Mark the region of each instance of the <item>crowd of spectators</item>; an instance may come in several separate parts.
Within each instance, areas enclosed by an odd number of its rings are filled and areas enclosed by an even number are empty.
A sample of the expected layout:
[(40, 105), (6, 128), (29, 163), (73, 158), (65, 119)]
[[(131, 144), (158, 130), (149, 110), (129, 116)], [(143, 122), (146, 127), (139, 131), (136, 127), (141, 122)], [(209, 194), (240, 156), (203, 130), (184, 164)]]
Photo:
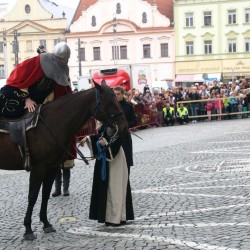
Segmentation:
[[(240, 113), (243, 112), (250, 111), (250, 82), (244, 79), (240, 79), (233, 82), (228, 82), (226, 83), (215, 81), (207, 83), (197, 83), (185, 88), (175, 86), (169, 89), (154, 89), (151, 91), (147, 84), (144, 88), (143, 93), (134, 88), (124, 94), (125, 99), (133, 104), (137, 117), (137, 126), (141, 126), (149, 124), (155, 124), (159, 126), (164, 126), (173, 125), (177, 123), (182, 124), (186, 124), (189, 122), (211, 121), (225, 119), (248, 118), (248, 113)], [(179, 103), (184, 101), (183, 106)]]

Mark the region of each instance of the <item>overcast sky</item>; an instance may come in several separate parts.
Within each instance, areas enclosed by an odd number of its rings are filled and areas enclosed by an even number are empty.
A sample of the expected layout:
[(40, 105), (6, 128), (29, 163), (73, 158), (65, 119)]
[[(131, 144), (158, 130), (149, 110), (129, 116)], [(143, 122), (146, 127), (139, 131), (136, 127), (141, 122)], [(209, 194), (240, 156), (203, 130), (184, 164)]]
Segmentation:
[(57, 4), (63, 5), (71, 8), (76, 9), (80, 0), (49, 0), (56, 3)]

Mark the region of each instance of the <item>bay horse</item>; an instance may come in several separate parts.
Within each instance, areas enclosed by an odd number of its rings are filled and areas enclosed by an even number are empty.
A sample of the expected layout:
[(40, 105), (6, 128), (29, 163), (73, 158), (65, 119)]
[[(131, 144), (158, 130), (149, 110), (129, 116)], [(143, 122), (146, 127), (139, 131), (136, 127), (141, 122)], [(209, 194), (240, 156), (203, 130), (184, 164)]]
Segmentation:
[[(53, 183), (55, 178), (56, 172), (60, 166), (67, 158), (71, 142), (73, 137), (88, 119), (92, 116), (106, 124), (111, 125), (115, 123), (118, 128), (118, 135), (128, 131), (128, 125), (125, 117), (119, 104), (116, 100), (113, 91), (103, 81), (101, 85), (95, 83), (95, 87), (85, 91), (82, 91), (62, 97), (41, 107), (40, 115), (43, 120), (39, 119), (36, 127), (26, 132), (27, 142), (29, 146), (30, 152), (32, 169), (30, 173), (28, 197), (28, 206), (24, 220), (25, 232), (23, 238), (26, 240), (32, 240), (36, 239), (36, 235), (34, 234), (31, 226), (33, 209), (38, 197), (42, 185), (42, 198), (40, 212), (40, 220), (43, 224), (43, 229), (45, 233), (50, 233), (56, 231), (49, 222), (47, 216), (47, 207)], [(9, 134), (4, 133), (0, 133), (1, 148), (0, 149), (0, 169), (9, 170), (23, 170), (23, 159), (17, 146), (10, 139)]]

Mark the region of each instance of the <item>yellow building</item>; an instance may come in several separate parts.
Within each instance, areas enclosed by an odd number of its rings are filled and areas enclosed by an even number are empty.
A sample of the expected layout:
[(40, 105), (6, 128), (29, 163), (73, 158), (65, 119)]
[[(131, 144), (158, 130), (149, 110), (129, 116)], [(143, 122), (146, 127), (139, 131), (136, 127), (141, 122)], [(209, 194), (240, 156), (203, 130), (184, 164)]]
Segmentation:
[(175, 67), (176, 76), (175, 81), (177, 85), (187, 86), (194, 82), (210, 82), (214, 80), (225, 81), (233, 81), (240, 78), (250, 78), (250, 61), (249, 57), (250, 53), (250, 1), (244, 0), (235, 1), (215, 0), (188, 0), (174, 0), (174, 7), (175, 32), (176, 42), (176, 69)]
[(7, 14), (3, 16), (0, 22), (0, 78), (7, 78), (10, 73), (16, 65), (24, 60), (37, 55), (37, 48), (41, 45), (45, 46), (46, 51), (51, 51), (54, 46), (57, 42), (65, 40), (65, 35), (68, 26), (66, 17), (67, 9), (63, 10), (58, 6), (54, 6), (49, 0), (17, 0), (14, 6)]

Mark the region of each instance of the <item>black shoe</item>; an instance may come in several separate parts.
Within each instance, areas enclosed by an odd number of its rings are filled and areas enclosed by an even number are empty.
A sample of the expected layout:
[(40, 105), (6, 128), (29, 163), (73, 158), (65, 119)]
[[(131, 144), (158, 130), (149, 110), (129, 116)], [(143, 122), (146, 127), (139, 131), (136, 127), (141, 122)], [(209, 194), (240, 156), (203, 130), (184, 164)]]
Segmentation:
[(105, 226), (117, 227), (121, 226), (121, 224), (117, 224), (113, 223), (105, 222)]
[(120, 221), (122, 222), (119, 224), (124, 225), (126, 224), (126, 221)]
[(64, 191), (63, 195), (65, 196), (69, 196), (70, 194), (68, 190), (67, 190), (65, 191)]
[(55, 197), (60, 196), (61, 195), (61, 191), (54, 191), (56, 192), (52, 193), (52, 196)]

